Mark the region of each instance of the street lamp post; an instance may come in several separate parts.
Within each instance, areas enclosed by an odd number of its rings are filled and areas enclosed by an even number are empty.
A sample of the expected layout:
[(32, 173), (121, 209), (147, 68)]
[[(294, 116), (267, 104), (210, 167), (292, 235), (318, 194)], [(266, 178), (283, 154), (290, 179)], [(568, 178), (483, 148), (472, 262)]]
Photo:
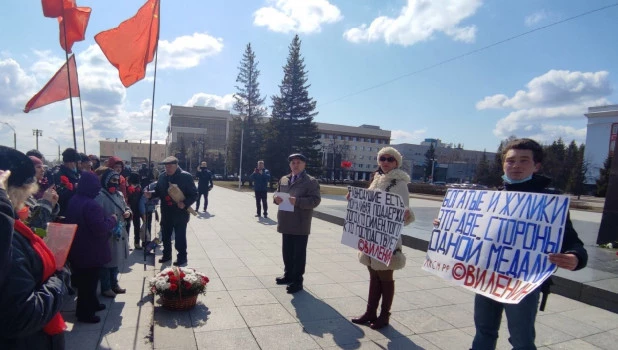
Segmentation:
[(52, 137), (47, 137), (53, 140), (57, 143), (58, 147), (58, 161), (60, 164), (61, 155), (60, 150), (61, 152), (60, 142), (59, 144), (58, 140)]
[(241, 135), (240, 156), (239, 172), (238, 177), (238, 187), (240, 190), (242, 183), (242, 161), (243, 151), (244, 131), (244, 124), (246, 117), (246, 116), (241, 114), (240, 116), (241, 120)]
[(432, 158), (432, 162), (431, 175), (431, 182), (433, 183), (435, 182), (434, 175), (435, 162), (435, 158)]
[(6, 125), (13, 130), (14, 136), (14, 149), (16, 149), (16, 132), (14, 128), (7, 122), (0, 122), (1, 124), (5, 124)]
[(33, 129), (33, 136), (35, 136), (36, 142), (36, 148), (38, 151), (39, 147), (38, 144), (38, 140), (39, 136), (43, 136), (43, 130), (37, 129)]

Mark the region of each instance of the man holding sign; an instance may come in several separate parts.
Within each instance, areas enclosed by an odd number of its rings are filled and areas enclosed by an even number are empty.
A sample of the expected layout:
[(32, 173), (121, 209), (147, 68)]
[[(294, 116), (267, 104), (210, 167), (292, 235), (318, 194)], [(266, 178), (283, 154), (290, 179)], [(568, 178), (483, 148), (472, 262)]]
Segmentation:
[[(288, 157), (291, 173), (280, 178), (277, 190), (273, 195), (274, 203), (279, 206), (277, 217), (278, 221), (277, 231), (282, 234), (282, 253), (284, 265), (284, 275), (276, 278), (276, 283), (280, 285), (287, 284), (287, 293), (292, 294), (303, 289), (303, 276), (305, 271), (306, 257), (306, 250), (311, 227), (313, 209), (319, 205), (321, 201), (320, 186), (316, 179), (305, 172), (307, 158), (303, 154), (296, 153)], [(284, 205), (289, 208), (283, 209)]]
[(424, 269), (460, 283), (475, 291), (474, 318), (476, 332), (471, 349), (496, 349), (502, 311), (506, 312), (510, 336), (509, 341), (514, 349), (535, 349), (535, 322), (541, 291), (545, 294), (540, 306), (543, 311), (546, 296), (549, 291), (549, 276), (558, 268), (577, 270), (585, 267), (588, 255), (568, 216), (568, 197), (545, 194), (551, 179), (535, 174), (540, 170), (543, 157), (543, 149), (536, 141), (524, 138), (510, 141), (502, 152), (504, 192), (470, 191), (457, 193), (450, 190), (446, 195), (429, 244), (427, 258)]
[[(394, 270), (403, 268), (405, 264), (405, 256), (402, 252), (401, 226), (410, 224), (415, 219), (409, 208), (409, 193), (407, 185), (410, 181), (409, 176), (399, 168), (402, 163), (402, 156), (397, 150), (391, 147), (384, 147), (378, 153), (378, 169), (374, 174), (368, 190), (350, 187), (350, 191), (347, 196), (349, 202), (342, 241), (343, 244), (352, 245), (347, 242), (351, 239), (359, 250), (359, 261), (368, 267), (370, 278), (369, 291), (366, 312), (361, 316), (351, 319), (354, 324), (369, 324), (372, 329), (379, 329), (389, 325), (390, 309), (393, 301), (395, 289), (393, 276)], [(380, 315), (376, 314), (381, 297), (382, 303)]]

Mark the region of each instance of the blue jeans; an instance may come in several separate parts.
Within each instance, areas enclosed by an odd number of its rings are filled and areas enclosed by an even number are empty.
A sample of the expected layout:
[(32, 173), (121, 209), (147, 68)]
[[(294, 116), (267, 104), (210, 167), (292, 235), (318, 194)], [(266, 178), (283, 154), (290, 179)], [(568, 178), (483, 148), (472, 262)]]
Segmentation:
[(119, 271), (118, 267), (106, 268), (104, 267), (100, 269), (100, 276), (101, 292), (105, 291), (110, 290), (115, 287), (118, 287), (118, 277)]
[(514, 350), (520, 350), (537, 349), (534, 344), (535, 338), (535, 322), (540, 294), (540, 288), (537, 289), (525, 297), (517, 304), (509, 304), (498, 302), (478, 294), (475, 295), (474, 312), (474, 319), (476, 332), (471, 349), (480, 350), (495, 349), (496, 347), (503, 309), (506, 314), (510, 336), (509, 340)]

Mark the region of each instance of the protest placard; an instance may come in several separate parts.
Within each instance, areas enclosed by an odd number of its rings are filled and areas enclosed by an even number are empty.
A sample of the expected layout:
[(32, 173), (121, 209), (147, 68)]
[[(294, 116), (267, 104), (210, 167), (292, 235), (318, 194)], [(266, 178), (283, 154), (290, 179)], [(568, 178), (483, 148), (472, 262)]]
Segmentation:
[(56, 263), (56, 269), (59, 270), (64, 266), (77, 229), (77, 224), (71, 224), (49, 223), (47, 227), (47, 234), (44, 240), (49, 249), (51, 250), (54, 255)]
[(371, 257), (389, 265), (394, 250), (401, 233), (406, 208), (401, 197), (395, 193), (370, 190), (350, 186), (348, 189), (350, 196), (348, 203), (341, 243), (357, 249)]
[(536, 193), (453, 189), (448, 189), (438, 216), (441, 224), (433, 229), (423, 269), (480, 294), (501, 302), (515, 304), (545, 281), (557, 269), (548, 259), (549, 253), (560, 253), (564, 232), (564, 227), (568, 214), (569, 196)]

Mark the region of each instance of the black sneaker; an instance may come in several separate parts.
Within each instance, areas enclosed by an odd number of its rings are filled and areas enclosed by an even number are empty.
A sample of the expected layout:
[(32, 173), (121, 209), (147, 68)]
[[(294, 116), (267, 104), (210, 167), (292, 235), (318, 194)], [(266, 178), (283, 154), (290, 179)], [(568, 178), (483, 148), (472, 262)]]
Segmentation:
[(302, 283), (296, 282), (295, 282), (291, 284), (286, 288), (288, 294), (293, 294), (304, 289)]
[(261, 215), (260, 214), (256, 214), (255, 217), (260, 217)]
[(171, 257), (163, 257), (159, 259), (158, 262), (161, 263), (165, 263), (171, 260)]
[(276, 284), (279, 285), (289, 284), (293, 282), (292, 281), (284, 276), (280, 276), (282, 277), (278, 277), (274, 280), (276, 280)]
[(187, 265), (187, 261), (174, 261), (173, 264), (175, 266), (185, 266)]

